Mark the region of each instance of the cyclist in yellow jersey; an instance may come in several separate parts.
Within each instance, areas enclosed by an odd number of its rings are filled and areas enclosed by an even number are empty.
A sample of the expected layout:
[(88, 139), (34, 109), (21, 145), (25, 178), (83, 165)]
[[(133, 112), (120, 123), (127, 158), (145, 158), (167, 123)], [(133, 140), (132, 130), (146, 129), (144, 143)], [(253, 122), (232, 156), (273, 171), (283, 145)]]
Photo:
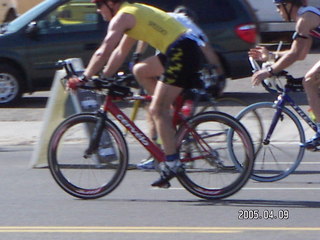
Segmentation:
[(160, 50), (166, 56), (167, 60), (164, 73), (155, 86), (144, 86), (148, 93), (153, 95), (153, 99), (150, 105), (149, 111), (153, 118), (158, 132), (163, 144), (163, 149), (166, 156), (166, 161), (160, 165), (160, 178), (151, 185), (166, 188), (170, 187), (169, 181), (178, 174), (184, 171), (183, 166), (179, 160), (179, 154), (177, 153), (175, 137), (175, 130), (171, 124), (172, 118), (170, 111), (170, 107), (178, 95), (182, 92), (183, 88), (192, 88), (199, 80), (198, 74), (201, 56), (200, 50), (195, 37), (187, 32), (187, 28), (163, 11), (154, 7), (148, 5), (135, 3), (129, 3), (123, 0), (92, 0), (97, 6), (98, 11), (106, 21), (109, 21), (108, 32), (101, 45), (96, 51), (92, 57), (82, 77), (69, 79), (69, 87), (75, 89), (80, 84), (89, 79), (103, 69), (102, 73), (105, 77), (109, 77), (113, 76), (123, 63), (132, 48), (139, 39)]
[[(148, 46), (145, 42), (139, 41), (132, 57), (132, 60), (129, 66), (137, 81), (144, 86), (153, 88), (157, 82), (158, 78), (163, 73), (166, 62), (166, 56), (162, 53), (156, 50), (156, 54), (140, 61), (141, 56)], [(175, 8), (173, 12), (168, 12), (169, 15), (173, 17), (187, 28), (190, 33), (197, 37), (200, 44), (200, 48), (206, 61), (216, 67), (215, 70), (218, 75), (223, 76), (223, 73), (218, 56), (210, 45), (208, 38), (195, 22), (196, 14), (191, 10), (184, 6), (180, 5)], [(152, 170), (156, 168), (156, 163), (152, 155), (145, 159), (136, 165), (137, 168), (143, 170)], [(152, 119), (148, 113), (146, 117), (149, 127), (149, 137), (158, 145), (158, 136)], [(219, 80), (222, 88), (224, 84), (225, 80), (222, 76)]]
[[(125, 3), (120, 7), (119, 13), (126, 13), (134, 15), (136, 20), (136, 24), (135, 27), (125, 32), (129, 37), (140, 40), (147, 41), (151, 46), (155, 47), (161, 51), (161, 52), (165, 53), (170, 44), (174, 41), (183, 33), (187, 31), (187, 29), (173, 18), (166, 13), (158, 9), (153, 7), (140, 4), (133, 4)], [(152, 32), (154, 34), (149, 34)]]

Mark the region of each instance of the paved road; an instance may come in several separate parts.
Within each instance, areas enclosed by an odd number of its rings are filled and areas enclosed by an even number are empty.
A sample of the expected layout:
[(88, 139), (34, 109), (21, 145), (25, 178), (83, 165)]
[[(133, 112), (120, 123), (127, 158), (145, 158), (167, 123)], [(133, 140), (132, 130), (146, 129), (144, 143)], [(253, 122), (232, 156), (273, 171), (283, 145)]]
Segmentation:
[[(295, 174), (277, 183), (259, 183), (251, 180), (240, 192), (226, 199), (218, 201), (205, 201), (190, 194), (179, 185), (174, 179), (172, 188), (166, 190), (152, 189), (149, 184), (158, 176), (153, 172), (141, 172), (137, 170), (129, 170), (120, 187), (106, 197), (100, 199), (89, 201), (75, 199), (61, 190), (53, 180), (48, 169), (32, 169), (27, 166), (33, 149), (31, 146), (16, 146), (14, 147), (2, 147), (1, 160), (0, 209), (1, 213), (0, 224), (0, 239), (9, 239), (13, 240), (24, 239), (96, 239), (178, 239), (262, 239), (305, 239), (314, 240), (318, 239), (320, 231), (319, 223), (320, 219), (320, 192), (319, 163), (309, 158), (306, 168), (313, 171), (308, 174)], [(136, 145), (130, 145), (132, 162), (138, 162), (144, 155)], [(254, 211), (259, 213), (259, 219), (250, 219)]]

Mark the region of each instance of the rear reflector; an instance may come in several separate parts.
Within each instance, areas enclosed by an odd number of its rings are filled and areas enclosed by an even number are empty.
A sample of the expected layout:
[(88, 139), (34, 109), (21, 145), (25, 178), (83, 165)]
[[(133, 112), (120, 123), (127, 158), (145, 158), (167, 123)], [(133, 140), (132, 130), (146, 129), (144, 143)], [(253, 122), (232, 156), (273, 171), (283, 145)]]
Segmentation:
[(251, 43), (256, 43), (257, 38), (257, 34), (256, 25), (254, 24), (244, 24), (236, 27), (235, 31), (238, 36), (243, 40), (246, 42)]

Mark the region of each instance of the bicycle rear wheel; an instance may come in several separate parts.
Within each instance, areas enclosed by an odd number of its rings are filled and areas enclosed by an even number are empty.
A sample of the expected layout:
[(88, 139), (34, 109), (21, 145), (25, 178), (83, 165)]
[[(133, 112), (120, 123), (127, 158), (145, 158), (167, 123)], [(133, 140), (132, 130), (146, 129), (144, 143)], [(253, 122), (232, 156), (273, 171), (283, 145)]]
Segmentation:
[[(181, 126), (177, 134), (177, 141), (180, 153), (180, 158), (186, 167), (186, 172), (178, 177), (180, 183), (191, 193), (201, 198), (210, 199), (219, 199), (227, 197), (237, 192), (243, 187), (250, 177), (254, 162), (253, 153), (253, 146), (249, 135), (245, 128), (234, 118), (229, 115), (218, 112), (207, 112), (197, 115), (189, 120)], [(237, 157), (237, 161), (232, 160), (235, 155)]]
[[(299, 145), (305, 141), (305, 136), (303, 128), (299, 120), (289, 109), (284, 107), (269, 141), (264, 140), (270, 127), (273, 118), (276, 113), (277, 108), (273, 102), (262, 102), (260, 103), (252, 104), (239, 113), (237, 117), (249, 132), (253, 141), (255, 149), (255, 167), (251, 178), (258, 181), (267, 182), (277, 181), (286, 177), (298, 167), (304, 155), (305, 149)], [(255, 119), (251, 117), (253, 112), (259, 115), (263, 121), (258, 123)], [(260, 125), (262, 124), (263, 131), (261, 136)]]
[(121, 133), (115, 124), (108, 120), (106, 121), (99, 143), (98, 148), (91, 156), (86, 156), (85, 152), (89, 145), (89, 140), (96, 125), (99, 118), (94, 114), (78, 114), (71, 117), (62, 122), (56, 129), (53, 134), (49, 143), (48, 152), (48, 162), (51, 174), (59, 186), (65, 191), (75, 197), (86, 199), (92, 199), (102, 197), (114, 190), (121, 182), (125, 174), (128, 163), (128, 151), (126, 143)]
[(240, 99), (231, 97), (220, 97), (218, 98), (209, 98), (208, 101), (200, 102), (198, 107), (197, 105), (196, 113), (199, 113), (211, 111), (218, 111), (226, 113), (231, 115), (234, 116), (244, 108), (248, 106), (248, 104), (244, 101)]

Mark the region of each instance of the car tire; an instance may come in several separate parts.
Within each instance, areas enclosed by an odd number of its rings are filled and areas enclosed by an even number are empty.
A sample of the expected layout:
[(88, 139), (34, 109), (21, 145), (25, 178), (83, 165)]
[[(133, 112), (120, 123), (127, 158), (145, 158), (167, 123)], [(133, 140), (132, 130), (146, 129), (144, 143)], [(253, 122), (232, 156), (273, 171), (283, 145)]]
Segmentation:
[(15, 69), (15, 68), (8, 64), (1, 64), (0, 67), (0, 107), (5, 106), (12, 105), (20, 100), (21, 97), (23, 92), (23, 83), (21, 73)]

